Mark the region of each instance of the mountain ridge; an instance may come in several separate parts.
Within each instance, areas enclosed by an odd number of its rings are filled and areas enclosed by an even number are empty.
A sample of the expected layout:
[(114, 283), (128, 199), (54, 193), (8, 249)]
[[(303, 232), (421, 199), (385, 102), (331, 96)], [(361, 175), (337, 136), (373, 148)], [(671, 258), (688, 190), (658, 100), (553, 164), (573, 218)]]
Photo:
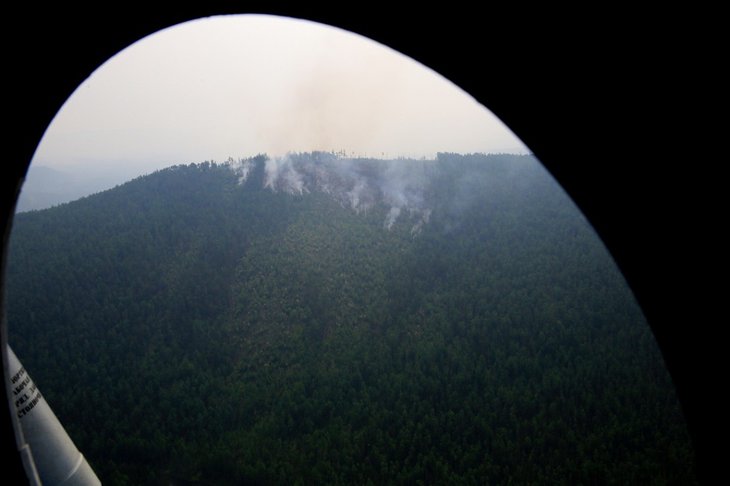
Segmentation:
[[(174, 166), (78, 201), (47, 210), (18, 214), (12, 238), (8, 278), (11, 343), (82, 451), (109, 484), (163, 484), (169, 476), (220, 483), (364, 482), (549, 482), (662, 483), (676, 478), (692, 483), (691, 449), (672, 385), (644, 318), (607, 252), (570, 200), (533, 157), (441, 154), (435, 161), (343, 161), (318, 154), (293, 154), (286, 160), (253, 157), (242, 179), (242, 161)], [(390, 163), (417, 169), (398, 172)], [(394, 206), (400, 213), (388, 224)]]

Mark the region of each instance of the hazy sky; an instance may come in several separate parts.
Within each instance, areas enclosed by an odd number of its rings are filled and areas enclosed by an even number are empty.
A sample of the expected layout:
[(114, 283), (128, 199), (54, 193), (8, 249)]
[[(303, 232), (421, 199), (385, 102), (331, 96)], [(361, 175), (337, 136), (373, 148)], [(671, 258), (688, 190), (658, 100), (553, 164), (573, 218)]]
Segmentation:
[(37, 150), (32, 163), (61, 169), (93, 163), (99, 167), (131, 166), (152, 169), (175, 164), (251, 156), (261, 152), (276, 155), (289, 151), (340, 150), (368, 156), (432, 156), (438, 151), (473, 152), (526, 152), (526, 148), (494, 115), (446, 79), (396, 51), (352, 33), (306, 21), (259, 15), (210, 17), (181, 24), (146, 37), (114, 56), (98, 69), (74, 92), (50, 125)]

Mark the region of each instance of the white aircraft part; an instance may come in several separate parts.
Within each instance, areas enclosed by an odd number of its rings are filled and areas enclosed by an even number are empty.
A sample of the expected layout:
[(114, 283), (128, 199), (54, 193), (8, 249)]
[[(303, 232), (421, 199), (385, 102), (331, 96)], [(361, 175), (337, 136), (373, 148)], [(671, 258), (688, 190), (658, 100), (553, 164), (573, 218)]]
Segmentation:
[(45, 485), (84, 486), (101, 485), (101, 483), (83, 456), (78, 450), (30, 377), (8, 345), (9, 379), (8, 386), (10, 399), (15, 404), (11, 408), (19, 420), (24, 437), (30, 449), (30, 453), (41, 481)]

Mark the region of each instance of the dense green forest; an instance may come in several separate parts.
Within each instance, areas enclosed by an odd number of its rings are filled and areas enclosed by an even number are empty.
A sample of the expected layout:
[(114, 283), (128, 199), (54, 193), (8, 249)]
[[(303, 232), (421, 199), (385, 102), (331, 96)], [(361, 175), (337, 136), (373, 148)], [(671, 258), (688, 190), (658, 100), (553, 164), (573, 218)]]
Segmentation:
[(651, 332), (616, 266), (581, 214), (533, 156), (439, 154), (435, 160), (350, 160), (323, 153), (175, 166), (131, 181), (114, 189), (49, 209), (18, 214), (13, 226), (8, 275), (8, 315), (11, 344), (82, 452), (105, 484), (169, 484), (170, 478), (218, 484), (693, 484), (693, 453), (674, 389)]

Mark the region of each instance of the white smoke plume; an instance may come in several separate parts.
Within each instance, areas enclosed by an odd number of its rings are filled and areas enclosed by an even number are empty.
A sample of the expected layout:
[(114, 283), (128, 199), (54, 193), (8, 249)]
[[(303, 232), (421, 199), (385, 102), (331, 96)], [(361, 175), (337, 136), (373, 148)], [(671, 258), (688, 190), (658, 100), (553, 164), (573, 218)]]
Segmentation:
[(234, 159), (230, 157), (226, 162), (237, 175), (239, 176), (238, 181), (239, 185), (243, 184), (247, 179), (250, 172), (253, 167), (253, 159)]
[(385, 221), (384, 226), (386, 229), (390, 229), (398, 218), (401, 212), (401, 208), (396, 206), (391, 207)]
[[(384, 220), (384, 228), (390, 230), (398, 220), (404, 210), (416, 221), (410, 233), (417, 235), (429, 220), (431, 209), (425, 206), (424, 192), (427, 184), (427, 169), (434, 161), (418, 161), (407, 159), (388, 161), (376, 159), (355, 159), (329, 152), (289, 153), (280, 157), (268, 157), (265, 161), (263, 187), (272, 191), (299, 195), (312, 192), (320, 192), (330, 195), (344, 207), (348, 207), (357, 213), (366, 212), (371, 209), (379, 202), (390, 208)], [(229, 157), (228, 165), (239, 177), (239, 183), (245, 182), (253, 167), (252, 159), (236, 161)]]
[(429, 222), (432, 210), (430, 209), (425, 209), (420, 215), (420, 219), (416, 223), (411, 229), (411, 235), (414, 236), (419, 235), (422, 230), (423, 226)]

